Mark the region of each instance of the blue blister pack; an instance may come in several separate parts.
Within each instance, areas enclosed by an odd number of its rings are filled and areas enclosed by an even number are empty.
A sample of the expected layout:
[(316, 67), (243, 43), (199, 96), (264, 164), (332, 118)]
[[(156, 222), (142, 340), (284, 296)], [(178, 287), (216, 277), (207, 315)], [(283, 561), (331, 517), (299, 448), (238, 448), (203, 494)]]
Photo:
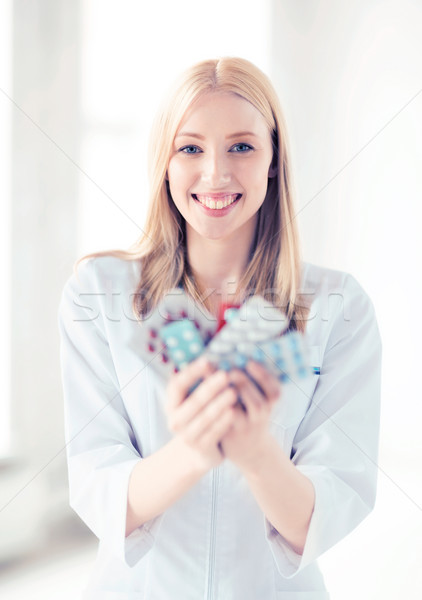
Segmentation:
[(162, 340), (166, 346), (171, 359), (176, 366), (178, 370), (180, 370), (200, 355), (203, 351), (205, 347), (204, 341), (194, 323), (190, 320), (184, 319), (185, 320), (175, 321), (165, 325), (161, 328), (159, 333)]

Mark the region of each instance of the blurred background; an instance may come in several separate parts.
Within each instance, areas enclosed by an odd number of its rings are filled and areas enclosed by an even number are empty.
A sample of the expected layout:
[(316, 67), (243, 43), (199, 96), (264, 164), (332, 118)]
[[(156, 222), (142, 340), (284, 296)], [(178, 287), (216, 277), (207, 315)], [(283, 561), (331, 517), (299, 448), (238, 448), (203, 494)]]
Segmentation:
[(422, 458), (420, 370), (422, 279), (420, 264), (422, 257), (421, 213), (422, 185), (422, 3), (418, 0), (225, 0), (201, 1), (0, 0), (0, 275), (1, 279), (0, 444), (0, 598), (78, 599), (95, 556), (95, 539), (68, 507), (57, 313), (61, 291), (76, 258), (92, 250), (129, 246), (138, 236), (144, 220), (148, 190), (146, 171), (148, 132), (155, 109), (176, 74), (199, 59), (235, 54), (254, 61), (273, 80), (285, 111), (290, 138), (297, 200), (296, 206), (305, 260), (353, 273), (375, 303), (384, 347), (383, 391), (378, 501), (374, 512), (351, 535), (323, 556), (320, 562), (333, 600), (416, 599), (422, 598)]

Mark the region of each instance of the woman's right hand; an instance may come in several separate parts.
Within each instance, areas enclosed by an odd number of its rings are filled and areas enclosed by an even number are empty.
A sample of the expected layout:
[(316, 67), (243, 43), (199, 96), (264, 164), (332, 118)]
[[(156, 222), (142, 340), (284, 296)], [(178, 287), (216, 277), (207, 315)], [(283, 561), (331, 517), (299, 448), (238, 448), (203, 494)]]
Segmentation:
[[(168, 399), (166, 409), (168, 427), (181, 442), (192, 450), (193, 454), (198, 460), (198, 466), (205, 472), (221, 463), (224, 457), (218, 445), (220, 440), (230, 429), (234, 420), (234, 406), (237, 400), (236, 391), (230, 385), (228, 374), (222, 370), (217, 371), (204, 358), (200, 357), (171, 377), (167, 389), (167, 395)], [(200, 379), (201, 381), (189, 395), (189, 391)]]

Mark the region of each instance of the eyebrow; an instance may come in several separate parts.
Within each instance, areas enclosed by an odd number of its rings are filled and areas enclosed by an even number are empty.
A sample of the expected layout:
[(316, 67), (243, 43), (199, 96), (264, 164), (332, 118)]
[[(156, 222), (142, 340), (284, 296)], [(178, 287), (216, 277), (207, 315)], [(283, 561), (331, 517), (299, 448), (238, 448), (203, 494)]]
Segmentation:
[[(230, 139), (238, 137), (247, 136), (259, 137), (254, 132), (248, 131), (239, 131), (241, 132), (236, 132), (227, 136), (226, 135), (226, 139)], [(206, 138), (200, 134), (191, 132), (187, 132), (183, 131), (181, 132), (177, 133), (176, 138), (183, 137), (191, 137), (203, 140)]]

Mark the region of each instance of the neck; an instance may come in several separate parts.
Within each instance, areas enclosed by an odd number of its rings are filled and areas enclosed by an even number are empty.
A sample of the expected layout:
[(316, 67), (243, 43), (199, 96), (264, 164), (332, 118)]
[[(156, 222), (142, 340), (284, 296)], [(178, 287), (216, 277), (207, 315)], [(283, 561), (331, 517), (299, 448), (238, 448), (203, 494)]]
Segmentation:
[(242, 277), (248, 265), (252, 240), (241, 238), (227, 240), (221, 239), (216, 240), (203, 238), (191, 229), (187, 227), (187, 256), (191, 272), (195, 279), (196, 286), (212, 312), (217, 313), (221, 302), (229, 302), (235, 299), (235, 295)]

